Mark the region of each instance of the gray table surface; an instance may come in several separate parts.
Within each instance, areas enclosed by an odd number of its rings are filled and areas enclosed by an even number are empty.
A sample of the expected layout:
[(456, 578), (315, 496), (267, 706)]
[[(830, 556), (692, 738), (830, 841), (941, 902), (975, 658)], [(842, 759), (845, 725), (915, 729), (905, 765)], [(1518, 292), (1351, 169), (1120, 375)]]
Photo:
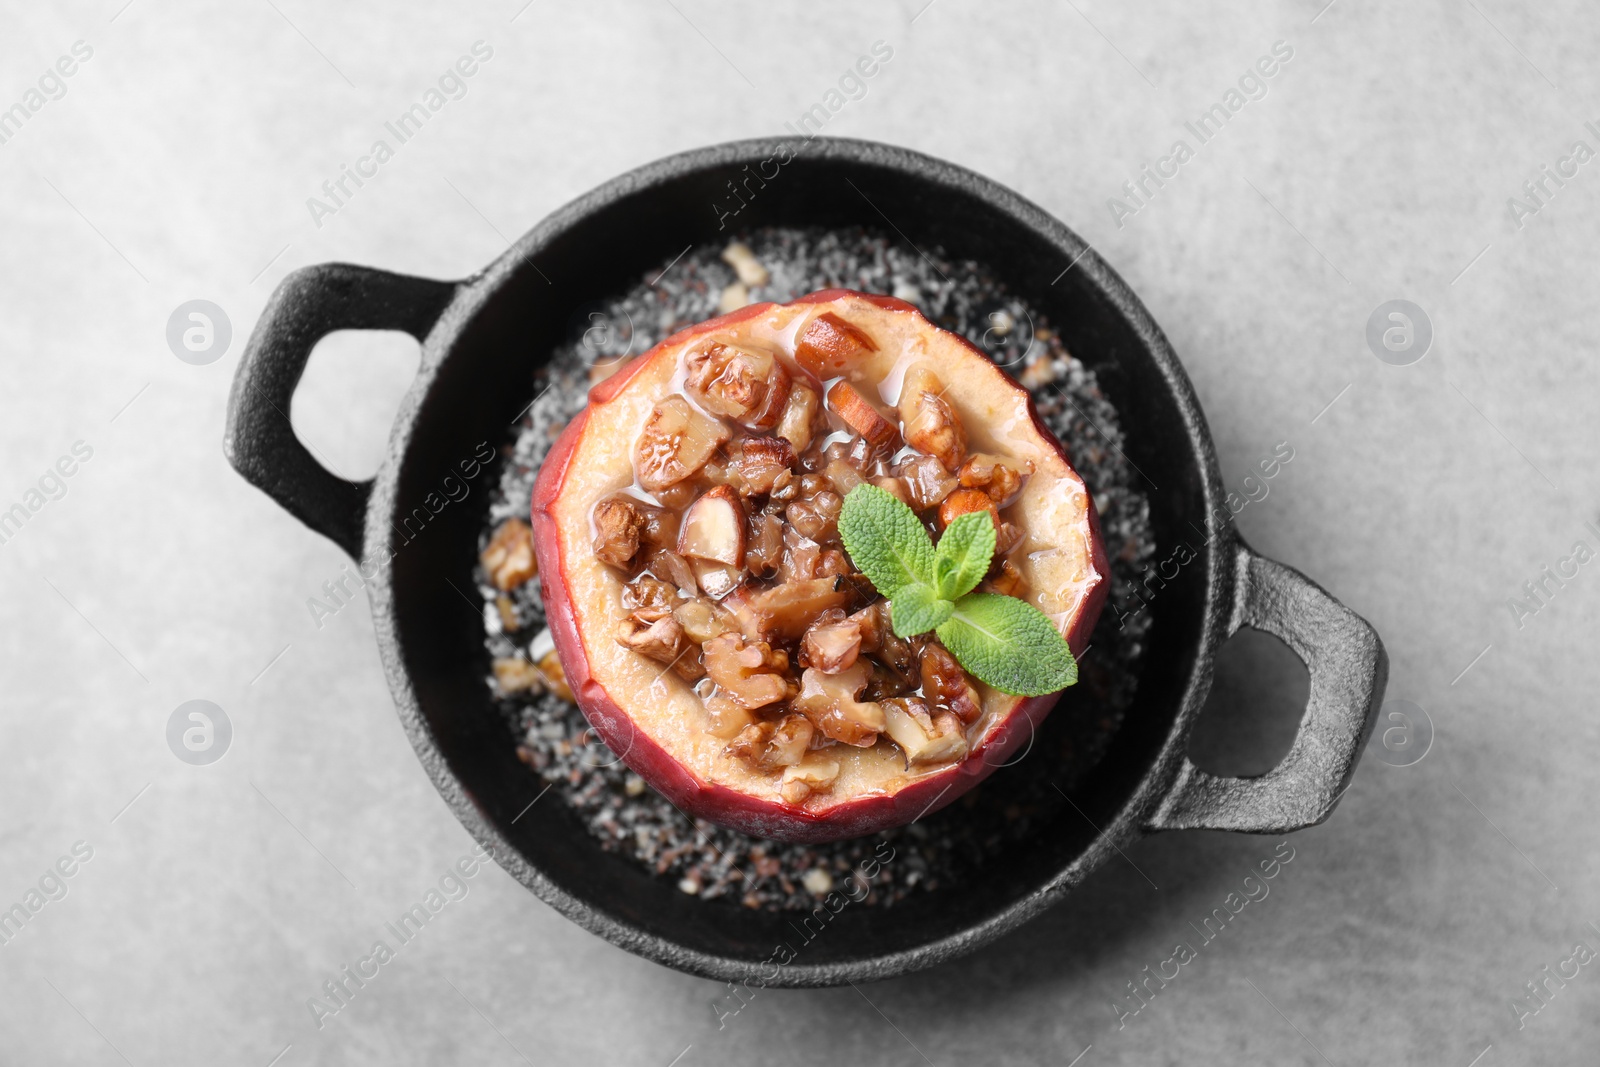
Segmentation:
[[(1520, 619), (1510, 601), (1596, 533), (1595, 239), (1600, 236), (1600, 162), (1568, 163), (1576, 140), (1600, 150), (1593, 6), (1467, 0), (1381, 6), (1373, 0), (982, 5), (966, 0), (768, 5), (685, 1), (565, 5), (545, 0), (429, 5), (76, 1), (7, 5), (0, 34), (0, 109), (22, 102), (27, 120), (0, 148), (0, 505), (43, 504), (1, 548), (0, 906), (52, 896), (0, 950), (0, 1061), (22, 1063), (920, 1063), (1592, 1064), (1600, 968), (1562, 962), (1600, 942), (1594, 787), (1600, 567), (1588, 564)], [(231, 472), (220, 451), (226, 392), (244, 341), (274, 284), (295, 267), (337, 258), (443, 278), (471, 272), (551, 210), (620, 171), (689, 146), (782, 131), (880, 39), (894, 56), (826, 131), (899, 143), (978, 169), (1032, 198), (1087, 237), (1140, 293), (1183, 357), (1212, 424), (1230, 486), (1283, 440), (1296, 457), (1238, 522), (1259, 550), (1305, 570), (1378, 627), (1393, 659), (1389, 695), (1421, 706), (1435, 735), (1425, 759), (1405, 767), (1367, 758), (1331, 822), (1290, 838), (1295, 857), (1257, 902), (1121, 1029), (1113, 1001), (1231, 892), (1277, 840), (1202, 833), (1147, 838), (1051, 914), (957, 965), (861, 989), (765, 993), (720, 1031), (710, 1006), (720, 987), (640, 960), (576, 928), (493, 867), (320, 1030), (305, 1002), (474, 845), (428, 783), (395, 719), (363, 602), (315, 627), (305, 605), (345, 559)], [(343, 335), (320, 347), (293, 415), (300, 432), (348, 475), (371, 473), (417, 355), (394, 338)], [(1220, 770), (1263, 770), (1292, 732), (1305, 676), (1280, 647), (1259, 638), (1229, 648), (1202, 748)], [(464, 89), (333, 215), (315, 220), (306, 204), (478, 40), (493, 49)], [(235, 730), (226, 758), (201, 768), (175, 760), (164, 731), (175, 707), (195, 698), (222, 706)], [(1401, 297), (1423, 308), (1435, 335), (1420, 363), (1380, 363), (1363, 333), (1374, 308)], [(222, 307), (234, 334), (222, 359), (199, 366), (177, 360), (165, 337), (172, 310), (199, 297)], [(1206, 144), (1185, 130), (1281, 40), (1293, 53)], [(1130, 217), (1107, 201), (1183, 137), (1195, 154)], [(1511, 1003), (1547, 968), (1572, 974), (1520, 1021)], [(93, 455), (59, 483), (45, 474), (79, 442)], [(79, 40), (93, 53), (59, 81), (48, 74)], [(1543, 165), (1577, 173), (1527, 199)]]

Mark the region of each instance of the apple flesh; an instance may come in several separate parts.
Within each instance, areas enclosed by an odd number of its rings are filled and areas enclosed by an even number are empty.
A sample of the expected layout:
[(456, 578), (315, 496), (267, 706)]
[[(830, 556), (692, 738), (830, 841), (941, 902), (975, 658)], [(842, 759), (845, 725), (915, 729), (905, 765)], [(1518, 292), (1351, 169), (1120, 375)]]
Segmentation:
[[(789, 472), (783, 464), (818, 441), (846, 437), (877, 449), (902, 449), (901, 477), (877, 479), (939, 527), (955, 513), (987, 508), (1001, 531), (992, 589), (1014, 590), (1054, 619), (1075, 654), (1082, 653), (1106, 597), (1109, 571), (1092, 499), (1058, 441), (1041, 425), (1027, 392), (963, 339), (936, 327), (904, 301), (830, 289), (786, 305), (756, 304), (671, 336), (592, 389), (587, 407), (565, 428), (540, 471), (531, 502), (533, 538), (551, 632), (575, 700), (603, 740), (627, 765), (684, 812), (760, 837), (813, 843), (858, 836), (910, 822), (964, 794), (1027, 743), (1060, 694), (1019, 698), (968, 680), (936, 642), (921, 651), (923, 690), (876, 702), (863, 696), (869, 667), (853, 622), (812, 625), (822, 610), (837, 616), (876, 596), (859, 576), (829, 572), (789, 587), (811, 614), (784, 614), (767, 580), (788, 531), (746, 513), (739, 494), (778, 492)], [(668, 600), (675, 585), (711, 582), (718, 590), (654, 610), (629, 634), (627, 621), (639, 597), (615, 562), (633, 552), (652, 553)], [(861, 476), (855, 468), (831, 461), (825, 471), (841, 497)], [(628, 540), (609, 560), (597, 555), (597, 536), (612, 528)], [(676, 538), (660, 536), (660, 506), (683, 512)], [(693, 490), (683, 467), (718, 472), (719, 485)], [(783, 684), (774, 683), (791, 655), (803, 657)], [(800, 516), (823, 529), (829, 514)]]

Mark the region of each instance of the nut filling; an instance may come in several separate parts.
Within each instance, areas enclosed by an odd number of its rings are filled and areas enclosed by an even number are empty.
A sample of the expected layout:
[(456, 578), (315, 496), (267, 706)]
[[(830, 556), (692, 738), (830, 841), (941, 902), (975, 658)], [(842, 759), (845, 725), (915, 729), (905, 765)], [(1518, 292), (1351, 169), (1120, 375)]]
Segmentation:
[(996, 528), (997, 549), (981, 591), (1024, 597), (1028, 534), (1006, 514), (1034, 470), (1030, 462), (968, 449), (968, 435), (932, 363), (902, 352), (888, 381), (864, 381), (857, 361), (880, 347), (862, 328), (827, 310), (794, 334), (793, 351), (772, 349), (728, 330), (687, 350), (669, 396), (656, 404), (633, 446), (634, 485), (597, 502), (590, 514), (594, 556), (624, 574), (623, 607), (615, 641), (692, 684), (706, 711), (705, 730), (754, 774), (770, 775), (782, 799), (795, 805), (831, 789), (840, 772), (835, 746), (890, 746), (913, 773), (964, 759), (984, 728), (979, 685), (931, 633), (904, 640), (893, 633), (889, 604), (855, 566), (842, 544), (837, 523), (846, 493), (867, 481), (909, 504), (935, 538), (960, 515), (987, 510)]

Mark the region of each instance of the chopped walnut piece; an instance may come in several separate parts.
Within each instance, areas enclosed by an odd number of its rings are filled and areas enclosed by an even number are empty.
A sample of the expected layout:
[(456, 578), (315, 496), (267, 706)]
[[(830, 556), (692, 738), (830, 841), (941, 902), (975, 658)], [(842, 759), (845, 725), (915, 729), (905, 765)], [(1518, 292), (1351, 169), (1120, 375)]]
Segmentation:
[(846, 621), (849, 617), (848, 613), (842, 608), (831, 608), (821, 613), (812, 623), (812, 628), (817, 628), (834, 625)]
[(701, 597), (681, 601), (672, 610), (673, 616), (682, 628), (687, 638), (697, 644), (702, 644), (720, 634), (738, 630), (738, 624), (732, 613), (713, 600)]
[(843, 550), (838, 548), (827, 548), (822, 551), (817, 567), (817, 577), (838, 576), (847, 576), (853, 573), (853, 568)]
[(616, 639), (622, 646), (658, 662), (670, 665), (676, 673), (690, 681), (696, 680), (705, 674), (698, 660), (690, 651), (692, 646), (674, 615), (669, 613), (653, 620), (642, 619), (636, 613), (618, 622)]
[(621, 497), (613, 497), (596, 504), (592, 517), (595, 530), (593, 548), (595, 556), (603, 562), (619, 568), (628, 568), (640, 548), (640, 535), (644, 525), (643, 517), (631, 501)]
[(918, 652), (910, 640), (895, 636), (892, 627), (892, 612), (889, 600), (876, 599), (849, 617), (851, 622), (858, 626), (862, 636), (861, 653), (873, 655), (881, 665), (906, 679), (908, 683), (904, 688), (916, 688), (920, 683), (918, 677)]
[(840, 379), (827, 392), (828, 406), (853, 432), (860, 435), (875, 451), (888, 452), (899, 438), (895, 425), (887, 419), (849, 382)]
[(984, 590), (1001, 595), (1017, 597), (1024, 597), (1026, 584), (1021, 571), (1008, 559), (1001, 562), (1000, 572), (986, 582)]
[(951, 712), (964, 724), (969, 725), (981, 715), (981, 701), (966, 672), (949, 652), (937, 642), (930, 642), (921, 650), (920, 667), (923, 692), (934, 712)]
[(962, 515), (975, 512), (988, 511), (998, 531), (1000, 520), (994, 502), (985, 491), (974, 489), (958, 489), (946, 498), (939, 508), (939, 519), (941, 527), (947, 527)]
[(906, 373), (898, 406), (906, 441), (915, 448), (938, 459), (947, 470), (957, 470), (961, 465), (966, 451), (966, 434), (958, 417), (943, 395), (944, 387), (937, 377), (922, 364), (917, 364)]
[(537, 564), (534, 553), (531, 527), (525, 520), (512, 518), (502, 523), (480, 555), (480, 560), (494, 587), (503, 592), (516, 588), (537, 575)]
[(776, 722), (766, 721), (755, 722), (744, 728), (727, 748), (727, 754), (744, 761), (757, 771), (766, 772), (797, 765), (803, 760), (815, 731), (811, 723), (803, 715), (789, 714)]
[(790, 580), (765, 589), (754, 589), (747, 585), (724, 600), (725, 606), (739, 618), (742, 632), (753, 639), (771, 638), (782, 641), (798, 641), (823, 613), (830, 609), (850, 607), (855, 590), (849, 580), (843, 577)]
[(509, 598), (503, 595), (496, 595), (495, 604), (501, 626), (503, 632), (512, 633), (521, 628), (521, 622), (517, 615), (515, 606)]
[[(661, 505), (676, 512), (688, 506), (697, 495), (701, 488), (699, 484), (701, 478), (691, 477), (661, 489), (652, 491)], [(710, 477), (712, 462), (708, 461), (701, 469), (700, 473), (706, 476), (707, 481), (716, 481)]]
[(872, 659), (872, 671), (861, 698), (865, 701), (879, 701), (912, 693), (918, 688), (918, 679), (915, 672), (908, 673)]
[(777, 474), (769, 494), (769, 501), (774, 502), (787, 502), (796, 498), (799, 492), (799, 481), (789, 469)]
[(719, 605), (729, 612), (736, 621), (738, 632), (751, 641), (776, 637), (769, 617), (756, 606), (761, 590), (748, 582), (722, 600)]
[(616, 638), (619, 644), (630, 650), (662, 663), (672, 663), (687, 645), (682, 629), (670, 612), (652, 618), (648, 613), (635, 613), (619, 621), (616, 630)]
[(798, 805), (814, 793), (824, 792), (830, 789), (839, 775), (840, 766), (837, 761), (813, 757), (796, 766), (785, 768), (780, 783), (780, 794), (786, 802)]
[(497, 658), (492, 663), (492, 670), (497, 690), (503, 695), (526, 692), (539, 693), (545, 689), (545, 677), (538, 667), (526, 659), (518, 656), (510, 658)]
[(764, 512), (750, 518), (745, 557), (745, 566), (751, 574), (760, 577), (771, 577), (782, 563), (784, 551), (784, 525), (779, 515), (769, 512)]
[(815, 540), (828, 540), (837, 536), (837, 518), (842, 509), (842, 499), (836, 494), (830, 493), (823, 497), (793, 502), (786, 507), (785, 516), (792, 527), (806, 537)]
[(556, 653), (553, 649), (537, 659), (537, 665), (544, 678), (546, 686), (551, 693), (570, 703), (576, 703), (573, 693), (567, 681), (564, 669)]
[(909, 458), (901, 465), (901, 476), (906, 484), (910, 506), (917, 511), (924, 511), (940, 504), (958, 485), (958, 481), (943, 465), (938, 459), (927, 455), (917, 455)]
[(830, 491), (832, 487), (831, 483), (824, 475), (814, 472), (808, 472), (800, 477), (800, 498), (810, 497), (824, 491)]
[(996, 546), (995, 553), (996, 557), (1007, 555), (1020, 545), (1026, 538), (1026, 533), (1019, 525), (1003, 520), (998, 525), (996, 537)]
[(702, 647), (706, 672), (722, 692), (746, 709), (756, 709), (790, 698), (794, 692), (793, 683), (786, 677), (788, 658), (785, 652), (773, 649), (764, 641), (747, 642), (741, 634), (725, 633), (713, 638)]
[(632, 582), (624, 586), (622, 592), (622, 604), (631, 612), (655, 610), (656, 617), (672, 609), (680, 600), (676, 586), (643, 573)]
[(892, 621), (888, 601), (877, 601), (849, 616), (849, 621), (856, 626), (861, 638), (860, 652), (868, 654), (878, 653), (883, 647), (886, 635), (892, 637)]
[(909, 488), (904, 478), (892, 476), (882, 476), (871, 479), (872, 484), (889, 493), (902, 503), (910, 506), (912, 502)]
[[(920, 685), (920, 656), (922, 648), (929, 643), (929, 639), (921, 636), (909, 639), (899, 637), (890, 630), (884, 636), (882, 646), (877, 655), (882, 662), (898, 671), (917, 678)], [(885, 618), (889, 616), (890, 610), (884, 601)]]
[(790, 442), (778, 437), (750, 437), (730, 445), (730, 458), (727, 467), (729, 482), (744, 495), (764, 495), (771, 492), (780, 475), (787, 473), (797, 460), (795, 452)]
[(735, 281), (721, 291), (718, 304), (718, 311), (723, 314), (727, 314), (737, 310), (751, 303), (748, 287), (742, 281)]
[(757, 258), (748, 246), (740, 242), (732, 242), (721, 253), (722, 260), (733, 268), (739, 281), (749, 287), (759, 287), (767, 285), (770, 279), (769, 271)]
[(877, 346), (869, 336), (858, 327), (831, 312), (824, 312), (809, 323), (796, 342), (795, 358), (802, 368), (823, 381), (845, 374), (857, 360), (867, 353), (877, 351)]
[(802, 714), (786, 714), (778, 722), (773, 732), (768, 758), (773, 766), (793, 766), (801, 762), (810, 746), (815, 732), (813, 725)]
[(836, 462), (844, 463), (863, 476), (870, 468), (875, 455), (874, 449), (859, 435), (851, 434), (844, 440), (832, 439), (822, 447), (822, 470), (825, 474), (828, 467)]
[(731, 486), (721, 485), (714, 487), (696, 499), (684, 514), (677, 541), (677, 553), (687, 558), (712, 561), (737, 569), (743, 566), (746, 533), (744, 505), (738, 493)]
[(844, 457), (846, 461), (866, 475), (883, 474), (887, 469), (883, 453), (878, 452), (871, 443), (860, 437), (852, 437)]
[(836, 492), (842, 497), (866, 480), (858, 469), (842, 459), (832, 459), (825, 468), (823, 472), (833, 485)]
[(802, 675), (800, 694), (791, 701), (791, 707), (806, 716), (825, 736), (840, 742), (860, 747), (870, 747), (886, 728), (882, 708), (878, 704), (857, 701), (857, 697), (865, 687), (868, 679), (868, 665), (859, 659), (851, 668), (835, 674), (829, 674), (815, 668), (807, 668)]
[(678, 590), (693, 591), (697, 586), (695, 573), (685, 558), (667, 549), (659, 549), (651, 551), (646, 564), (646, 569), (654, 576)]
[(745, 573), (742, 569), (714, 561), (697, 558), (688, 560), (694, 574), (696, 585), (701, 592), (716, 600), (720, 600), (732, 593), (742, 582)]
[(778, 575), (780, 582), (811, 579), (820, 577), (821, 545), (802, 534), (793, 525), (784, 525), (781, 534), (784, 547)]
[(1038, 390), (1054, 381), (1060, 374), (1053, 359), (1044, 356), (1028, 364), (1022, 369), (1019, 380), (1022, 385), (1030, 390)]
[(750, 429), (768, 430), (778, 423), (787, 406), (791, 377), (781, 362), (770, 352), (748, 350), (714, 341), (688, 356), (686, 388), (709, 412), (729, 418)]
[(776, 436), (789, 442), (796, 452), (803, 452), (811, 444), (814, 434), (814, 425), (819, 409), (819, 397), (815, 390), (803, 383), (795, 382), (792, 386), (783, 412), (774, 431)]
[(805, 632), (802, 644), (802, 654), (807, 664), (829, 674), (837, 674), (853, 666), (856, 662), (861, 649), (862, 637), (860, 625), (847, 620), (817, 627)]
[(743, 761), (758, 771), (769, 771), (771, 767), (763, 765), (767, 749), (774, 730), (774, 723), (767, 721), (755, 721), (744, 727), (725, 749), (726, 755)]
[(807, 474), (815, 474), (819, 472), (826, 466), (827, 460), (825, 442), (826, 438), (816, 438), (809, 448), (799, 454), (795, 472), (798, 477), (802, 477)]
[(663, 507), (657, 507), (629, 497), (630, 501), (643, 520), (643, 525), (639, 534), (641, 546), (648, 548), (670, 548), (675, 543), (678, 523), (678, 516), (675, 512)]
[(947, 712), (932, 716), (925, 701), (912, 697), (897, 697), (881, 702), (888, 735), (904, 752), (908, 764), (944, 762), (965, 757), (968, 747), (962, 725), (955, 716)]
[(846, 606), (847, 610), (857, 610), (880, 599), (880, 595), (871, 581), (864, 573), (853, 572), (837, 577), (838, 581), (847, 601)]
[(659, 403), (646, 423), (635, 447), (635, 464), (640, 485), (650, 492), (658, 492), (683, 481), (700, 470), (720, 446), (729, 440), (730, 432), (724, 424), (695, 410), (686, 398), (674, 394)]
[(979, 488), (985, 490), (997, 507), (1003, 507), (1012, 502), (1020, 491), (1024, 478), (1032, 473), (1032, 462), (1025, 462), (1020, 470), (1015, 466), (998, 457), (984, 453), (976, 453), (968, 457), (958, 473), (959, 484), (965, 488)]

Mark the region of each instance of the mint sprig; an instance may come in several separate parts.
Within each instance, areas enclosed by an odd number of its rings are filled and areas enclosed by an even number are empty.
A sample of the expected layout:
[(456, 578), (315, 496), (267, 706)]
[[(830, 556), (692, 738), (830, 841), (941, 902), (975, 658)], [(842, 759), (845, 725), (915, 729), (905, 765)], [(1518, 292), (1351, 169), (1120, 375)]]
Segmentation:
[(996, 545), (996, 533), (993, 521), (987, 511), (959, 515), (945, 530), (935, 551), (934, 572), (934, 585), (940, 597), (952, 601), (970, 592), (981, 581), (988, 570)]
[(905, 586), (927, 582), (933, 571), (935, 558), (934, 546), (914, 512), (886, 491), (863, 482), (848, 493), (839, 520), (840, 533), (855, 565), (869, 578), (880, 593), (892, 600)]
[(987, 511), (964, 515), (949, 524), (936, 547), (914, 512), (894, 495), (864, 482), (847, 493), (838, 526), (846, 549), (857, 566), (890, 601), (893, 630), (902, 639), (933, 630), (964, 669), (994, 688), (1012, 695), (1032, 696), (1055, 692), (1077, 682), (1077, 667), (1069, 646), (1049, 618), (1031, 604), (1018, 598), (972, 591), (987, 573), (996, 546), (994, 525)]
[(972, 593), (955, 602), (950, 618), (936, 628), (940, 640), (966, 670), (998, 690), (1017, 695), (1037, 695), (1054, 692), (1075, 684), (1077, 677), (1076, 661), (1057, 628), (1044, 613), (1022, 599), (995, 594)]
[(948, 620), (956, 609), (950, 600), (940, 598), (933, 587), (922, 583), (913, 583), (903, 587), (897, 596), (891, 600), (891, 616), (893, 629), (898, 636), (909, 637), (934, 629)]

